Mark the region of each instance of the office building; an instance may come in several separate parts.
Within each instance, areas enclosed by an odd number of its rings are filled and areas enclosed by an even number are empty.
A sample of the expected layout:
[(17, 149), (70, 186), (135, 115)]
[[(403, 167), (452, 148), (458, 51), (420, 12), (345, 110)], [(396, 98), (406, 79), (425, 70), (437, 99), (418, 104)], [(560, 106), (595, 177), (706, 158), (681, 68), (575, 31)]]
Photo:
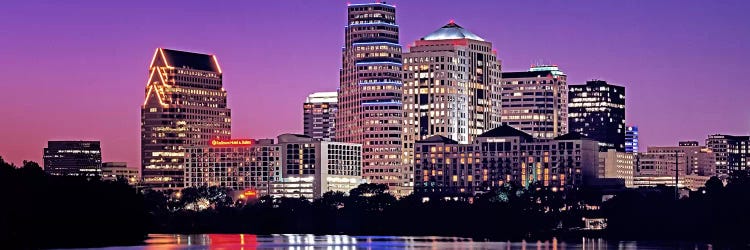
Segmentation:
[(637, 164), (633, 182), (635, 187), (644, 187), (660, 185), (684, 187), (692, 190), (696, 190), (704, 185), (711, 175), (700, 175), (698, 171), (711, 171), (709, 170), (695, 170), (694, 164), (709, 164), (705, 169), (710, 169), (710, 157), (711, 153), (698, 151), (700, 147), (692, 146), (678, 146), (676, 147), (649, 147), (646, 152), (637, 153), (639, 160)]
[(357, 144), (325, 141), (318, 140), (305, 135), (289, 134), (278, 135), (278, 145), (281, 155), (281, 165), (280, 174), (271, 185), (271, 196), (275, 198), (283, 197), (296, 198), (304, 197), (310, 199), (319, 198), (325, 193), (331, 191), (338, 191), (346, 193), (364, 182), (362, 178), (362, 146)]
[(551, 139), (540, 139), (507, 125), (503, 125), (479, 135), (471, 144), (460, 144), (456, 141), (439, 135), (415, 142), (415, 194), (425, 194), (436, 193), (452, 196), (472, 195), (488, 191), (493, 188), (510, 182), (527, 187), (533, 184), (559, 191), (583, 187), (588, 182), (597, 179), (598, 159), (598, 142), (583, 137), (575, 133), (567, 134)]
[(633, 181), (635, 165), (635, 158), (633, 153), (620, 152), (614, 149), (609, 149), (607, 152), (598, 152), (599, 165), (597, 177), (601, 179), (621, 179), (624, 181), (625, 187), (630, 188), (634, 187)]
[(599, 142), (601, 151), (606, 152), (610, 149), (614, 149), (619, 152), (625, 152), (625, 139), (626, 135), (625, 114), (625, 88), (621, 86), (613, 85), (601, 80), (587, 81), (585, 85), (570, 85), (568, 93), (568, 125), (570, 131), (577, 132), (587, 137)]
[(224, 140), (216, 139), (211, 141), (210, 145), (190, 146), (186, 147), (184, 187), (218, 186), (227, 188), (237, 191), (254, 190), (261, 196), (270, 194), (270, 184), (274, 177), (280, 176), (281, 155), (279, 146), (275, 144), (273, 139), (236, 139)]
[(638, 153), (639, 151), (638, 147), (639, 143), (639, 138), (638, 127), (636, 126), (628, 126), (626, 127), (625, 138), (625, 152), (632, 153)]
[(313, 138), (328, 141), (333, 141), (335, 137), (335, 117), (338, 109), (337, 96), (337, 92), (317, 92), (308, 96), (303, 106), (303, 118), (304, 134)]
[(229, 139), (231, 128), (230, 110), (227, 106), (227, 94), (222, 85), (222, 72), (215, 55), (202, 54), (160, 48), (156, 50), (149, 68), (149, 76), (145, 91), (145, 99), (141, 109), (141, 136), (142, 184), (146, 187), (158, 189), (179, 189), (183, 187), (185, 147), (192, 145), (207, 145), (211, 139)]
[(683, 141), (678, 143), (678, 146), (658, 146), (648, 147), (647, 154), (656, 153), (673, 154), (677, 153), (681, 157), (683, 157), (686, 165), (683, 174), (692, 174), (704, 176), (712, 176), (716, 175), (716, 166), (717, 162), (715, 153), (710, 148), (701, 146), (695, 141)]
[(47, 174), (59, 176), (71, 176), (94, 177), (100, 176), (101, 172), (102, 157), (100, 143), (99, 141), (48, 141), (47, 147), (43, 149), (44, 170)]
[(501, 82), (502, 86), (501, 95), (501, 122), (525, 132), (537, 138), (550, 139), (568, 133), (568, 89), (565, 74), (555, 65), (532, 65), (529, 71), (521, 72), (503, 72)]
[(340, 84), (338, 92), (338, 112), (336, 116), (336, 141), (362, 145), (363, 175), (368, 182), (388, 185), (391, 193), (398, 196), (410, 194), (412, 187), (412, 174), (401, 161), (402, 134), (402, 51), (399, 42), (399, 27), (396, 22), (396, 7), (379, 1), (379, 3), (349, 4), (347, 14), (348, 23), (345, 27), (345, 43), (342, 49), (342, 67), (340, 71)]
[(126, 181), (131, 185), (136, 185), (140, 179), (140, 173), (139, 169), (135, 168), (128, 168), (127, 163), (123, 162), (103, 162), (101, 166), (101, 176), (102, 180), (111, 181), (115, 181), (122, 180)]
[(403, 92), (404, 116), (403, 150), (404, 163), (408, 165), (412, 164), (415, 141), (426, 139), (434, 135), (440, 135), (464, 144), (472, 142), (476, 136), (500, 125), (500, 64), (491, 43), (452, 22), (416, 41), (404, 55), (404, 79)]
[(732, 171), (743, 170), (747, 170), (750, 163), (748, 159), (750, 156), (750, 136), (738, 136), (719, 134), (715, 134), (713, 135), (709, 135), (706, 141), (706, 146), (715, 153), (716, 161), (716, 171), (717, 175), (724, 176), (730, 175)]

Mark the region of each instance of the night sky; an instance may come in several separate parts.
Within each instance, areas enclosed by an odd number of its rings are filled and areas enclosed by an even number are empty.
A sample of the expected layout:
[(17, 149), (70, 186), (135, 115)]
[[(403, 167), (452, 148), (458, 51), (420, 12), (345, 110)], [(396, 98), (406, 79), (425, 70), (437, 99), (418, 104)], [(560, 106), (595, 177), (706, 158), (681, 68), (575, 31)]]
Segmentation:
[[(0, 10), (0, 108), (0, 156), (17, 164), (26, 159), (41, 162), (42, 151), (48, 140), (101, 140), (104, 161), (127, 161), (130, 167), (140, 167), (140, 106), (143, 101), (149, 63), (155, 48), (161, 47), (216, 54), (224, 73), (224, 86), (228, 91), (234, 137), (273, 138), (282, 132), (302, 132), (302, 103), (306, 95), (319, 91), (336, 91), (347, 11), (345, 1), (41, 1), (4, 1)], [(557, 63), (568, 76), (569, 84), (580, 84), (589, 79), (600, 79), (627, 87), (627, 124), (638, 124), (644, 145), (674, 145), (679, 140), (704, 140), (709, 133), (750, 134), (750, 109), (748, 72), (750, 53), (750, 1), (659, 1), (639, 0), (617, 1), (403, 1), (388, 1), (397, 6), (397, 20), (401, 29), (401, 44), (407, 45), (447, 23), (450, 19), (494, 44), (505, 71), (524, 71), (534, 62)]]

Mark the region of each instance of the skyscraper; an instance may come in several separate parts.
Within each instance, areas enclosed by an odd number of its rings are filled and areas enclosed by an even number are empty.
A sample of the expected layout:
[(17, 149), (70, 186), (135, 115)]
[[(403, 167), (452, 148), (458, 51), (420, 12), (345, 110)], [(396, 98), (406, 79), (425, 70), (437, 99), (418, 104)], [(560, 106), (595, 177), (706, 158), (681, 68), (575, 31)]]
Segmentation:
[(145, 100), (141, 108), (141, 149), (143, 186), (160, 189), (183, 188), (185, 147), (193, 145), (207, 145), (211, 139), (229, 139), (231, 128), (230, 110), (227, 106), (227, 95), (222, 85), (222, 71), (215, 56), (160, 48), (156, 50), (149, 68), (149, 76), (145, 92)]
[(342, 50), (342, 67), (340, 71), (339, 108), (336, 119), (336, 141), (361, 144), (363, 148), (363, 177), (371, 183), (387, 184), (394, 195), (405, 195), (411, 193), (413, 173), (401, 162), (402, 141), (401, 136), (402, 126), (402, 68), (401, 47), (399, 43), (399, 27), (396, 23), (396, 7), (385, 3), (348, 4), (348, 22), (345, 28), (345, 44)]
[(501, 68), (491, 43), (476, 35), (451, 21), (451, 22), (417, 41), (410, 48), (409, 52), (404, 54), (404, 112), (403, 155), (405, 164), (413, 164), (414, 145), (416, 141), (423, 140), (434, 135), (440, 135), (465, 144), (472, 142), (476, 136), (500, 125), (500, 72)]
[(49, 141), (47, 147), (43, 150), (44, 171), (50, 175), (67, 176), (76, 176), (93, 177), (100, 176), (102, 160), (100, 141)]
[(628, 126), (626, 127), (625, 138), (625, 152), (634, 153), (638, 153), (639, 151), (639, 136), (638, 127), (636, 126)]
[(335, 137), (335, 116), (338, 109), (337, 96), (337, 92), (320, 92), (309, 95), (303, 105), (304, 127), (304, 134), (313, 138), (328, 141), (332, 141)]
[(555, 65), (533, 65), (528, 72), (503, 72), (501, 82), (502, 86), (501, 95), (502, 111), (501, 122), (523, 131), (537, 138), (544, 138), (549, 139), (568, 133), (568, 89), (566, 81), (566, 75)]
[(715, 154), (716, 160), (716, 174), (719, 175), (725, 176), (736, 170), (747, 170), (750, 156), (750, 136), (737, 136), (721, 134), (708, 135), (710, 136), (706, 140), (706, 146), (712, 150)]
[(609, 84), (606, 81), (596, 80), (587, 81), (585, 85), (570, 85), (568, 102), (569, 130), (580, 133), (583, 135), (599, 142), (601, 151), (606, 153), (608, 149), (614, 149), (619, 152), (625, 152), (625, 135), (626, 131), (625, 118), (625, 87)]

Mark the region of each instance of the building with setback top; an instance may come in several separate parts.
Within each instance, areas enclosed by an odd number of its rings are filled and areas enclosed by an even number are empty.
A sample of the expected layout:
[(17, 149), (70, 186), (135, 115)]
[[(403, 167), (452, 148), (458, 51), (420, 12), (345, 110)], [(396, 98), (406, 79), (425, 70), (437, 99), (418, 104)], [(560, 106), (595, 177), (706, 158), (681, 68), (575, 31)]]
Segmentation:
[(145, 91), (145, 99), (141, 109), (141, 134), (142, 186), (158, 189), (179, 189), (183, 187), (184, 179), (184, 171), (185, 147), (193, 145), (207, 145), (211, 139), (229, 139), (231, 130), (231, 114), (227, 104), (227, 94), (222, 85), (222, 72), (216, 57), (212, 55), (158, 48), (155, 52), (149, 68), (149, 76)]
[(537, 138), (550, 139), (568, 133), (568, 89), (565, 74), (555, 65), (532, 65), (529, 71), (521, 72), (502, 72), (501, 109), (501, 122), (525, 132)]
[(336, 118), (336, 141), (362, 145), (363, 176), (368, 182), (388, 185), (391, 193), (398, 196), (410, 194), (413, 184), (411, 171), (401, 162), (402, 141), (401, 137), (402, 127), (402, 51), (399, 42), (399, 27), (396, 22), (396, 7), (382, 2), (377, 3), (349, 4), (347, 8), (347, 24), (345, 28), (345, 43), (342, 49), (342, 67), (340, 71), (340, 84), (338, 94), (339, 109)]
[(501, 67), (491, 43), (452, 22), (416, 41), (404, 55), (404, 119), (403, 148), (404, 164), (413, 165), (414, 145), (416, 141), (426, 139), (434, 135), (440, 135), (465, 144), (471, 142), (477, 136), (500, 125), (500, 73)]
[(338, 110), (337, 97), (337, 92), (318, 92), (309, 95), (303, 105), (303, 118), (304, 134), (313, 138), (328, 141), (334, 140), (335, 136), (335, 116)]

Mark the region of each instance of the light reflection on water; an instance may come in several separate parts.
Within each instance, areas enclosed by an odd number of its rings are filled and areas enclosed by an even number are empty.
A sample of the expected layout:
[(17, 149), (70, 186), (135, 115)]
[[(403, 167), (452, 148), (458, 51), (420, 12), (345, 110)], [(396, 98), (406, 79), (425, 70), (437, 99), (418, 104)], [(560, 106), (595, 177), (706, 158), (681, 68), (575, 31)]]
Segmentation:
[(313, 235), (295, 234), (268, 235), (236, 234), (212, 234), (186, 235), (152, 234), (143, 246), (115, 247), (108, 247), (103, 249), (160, 249), (238, 249), (242, 250), (265, 249), (294, 250), (311, 250), (315, 249), (336, 250), (404, 249), (499, 249), (540, 250), (589, 249), (662, 249), (666, 248), (675, 249), (712, 249), (712, 245), (680, 242), (637, 242), (631, 241), (609, 242), (603, 239), (595, 238), (582, 238), (578, 240), (559, 241), (555, 237), (550, 240), (513, 242), (507, 241), (478, 241), (470, 238), (422, 236), (418, 237), (384, 236)]

